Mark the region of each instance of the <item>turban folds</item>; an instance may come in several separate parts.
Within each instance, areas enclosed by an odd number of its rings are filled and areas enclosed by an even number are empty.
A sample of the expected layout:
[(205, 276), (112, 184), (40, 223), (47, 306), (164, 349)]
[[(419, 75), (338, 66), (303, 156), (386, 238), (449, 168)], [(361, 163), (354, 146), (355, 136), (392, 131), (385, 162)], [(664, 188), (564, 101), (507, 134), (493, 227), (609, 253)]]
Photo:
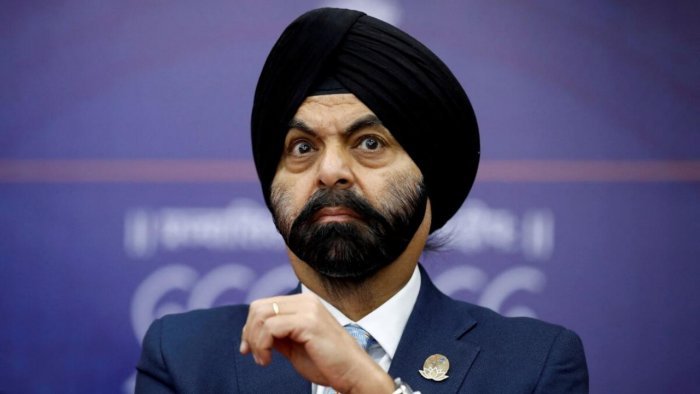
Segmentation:
[(320, 82), (330, 77), (338, 81), (376, 114), (421, 170), (431, 203), (432, 211), (431, 232), (441, 227), (460, 207), (470, 190), (475, 178), (479, 159), (479, 136), (475, 115), (466, 94), (457, 80), (444, 63), (426, 47), (404, 32), (384, 22), (358, 11), (323, 8), (305, 13), (290, 24), (282, 34), (268, 56), (256, 87), (251, 123), (253, 155), (266, 202), (270, 207), (270, 189), (282, 154), (289, 123), (304, 100)]

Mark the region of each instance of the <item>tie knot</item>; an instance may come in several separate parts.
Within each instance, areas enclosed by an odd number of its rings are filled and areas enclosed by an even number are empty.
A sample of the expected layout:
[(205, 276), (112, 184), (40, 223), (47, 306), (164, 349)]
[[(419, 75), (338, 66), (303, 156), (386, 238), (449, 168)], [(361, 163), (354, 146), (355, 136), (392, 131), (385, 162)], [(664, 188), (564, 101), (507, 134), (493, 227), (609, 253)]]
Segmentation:
[(357, 324), (349, 324), (344, 326), (344, 328), (355, 340), (366, 352), (372, 344), (373, 344), (374, 340), (369, 333)]

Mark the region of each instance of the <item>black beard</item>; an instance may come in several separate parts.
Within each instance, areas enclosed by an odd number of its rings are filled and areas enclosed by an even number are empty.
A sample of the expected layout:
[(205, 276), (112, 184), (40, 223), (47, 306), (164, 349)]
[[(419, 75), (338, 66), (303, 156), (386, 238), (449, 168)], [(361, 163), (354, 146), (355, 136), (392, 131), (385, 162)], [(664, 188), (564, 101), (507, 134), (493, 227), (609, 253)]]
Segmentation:
[[(423, 220), (427, 202), (427, 193), (422, 182), (407, 187), (405, 178), (390, 183), (389, 200), (394, 202), (388, 213), (383, 214), (372, 206), (367, 200), (348, 189), (331, 188), (318, 190), (312, 196), (287, 232), (281, 227), (279, 218), (275, 217), (275, 221), (290, 249), (303, 261), (313, 268), (327, 281), (326, 285), (357, 285), (397, 259), (407, 247)], [(341, 222), (319, 223), (314, 220), (319, 210), (328, 207), (342, 207), (351, 210), (359, 216), (349, 221)]]

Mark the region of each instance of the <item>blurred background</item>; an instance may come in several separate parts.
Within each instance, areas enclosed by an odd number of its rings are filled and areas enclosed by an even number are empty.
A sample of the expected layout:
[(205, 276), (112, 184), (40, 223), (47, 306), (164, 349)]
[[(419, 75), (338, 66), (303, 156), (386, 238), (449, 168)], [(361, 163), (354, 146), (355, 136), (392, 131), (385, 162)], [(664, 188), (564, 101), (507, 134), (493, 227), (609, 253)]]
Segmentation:
[(592, 393), (693, 392), (700, 386), (700, 241), (700, 114), (700, 7), (697, 2), (561, 1), (263, 1), (74, 1), (6, 1), (0, 16), (0, 393), (131, 393), (142, 336), (153, 318), (169, 313), (249, 300), (286, 291), (296, 285), (280, 238), (263, 203), (250, 153), (249, 118), (254, 88), (267, 53), (285, 26), (305, 10), (327, 5), (359, 9), (394, 24), (421, 40), (444, 60), (464, 86), (475, 108), (482, 135), (482, 164), (474, 189), (459, 213), (447, 225), (451, 240), (443, 252), (429, 253), (421, 260), (443, 292), (512, 315), (533, 316), (570, 327), (582, 337), (588, 358)]

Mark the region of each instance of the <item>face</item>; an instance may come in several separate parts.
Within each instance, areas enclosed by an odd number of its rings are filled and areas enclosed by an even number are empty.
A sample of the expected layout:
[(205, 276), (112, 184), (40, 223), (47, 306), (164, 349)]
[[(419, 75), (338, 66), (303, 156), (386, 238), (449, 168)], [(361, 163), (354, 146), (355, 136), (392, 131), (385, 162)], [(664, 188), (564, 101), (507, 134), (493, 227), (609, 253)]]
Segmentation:
[(406, 248), (424, 218), (427, 200), (420, 170), (377, 117), (352, 94), (311, 96), (305, 100), (290, 123), (290, 128), (286, 137), (283, 154), (273, 181), (271, 198), (275, 222), (291, 251), (324, 278), (340, 280), (361, 281), (397, 259)]

